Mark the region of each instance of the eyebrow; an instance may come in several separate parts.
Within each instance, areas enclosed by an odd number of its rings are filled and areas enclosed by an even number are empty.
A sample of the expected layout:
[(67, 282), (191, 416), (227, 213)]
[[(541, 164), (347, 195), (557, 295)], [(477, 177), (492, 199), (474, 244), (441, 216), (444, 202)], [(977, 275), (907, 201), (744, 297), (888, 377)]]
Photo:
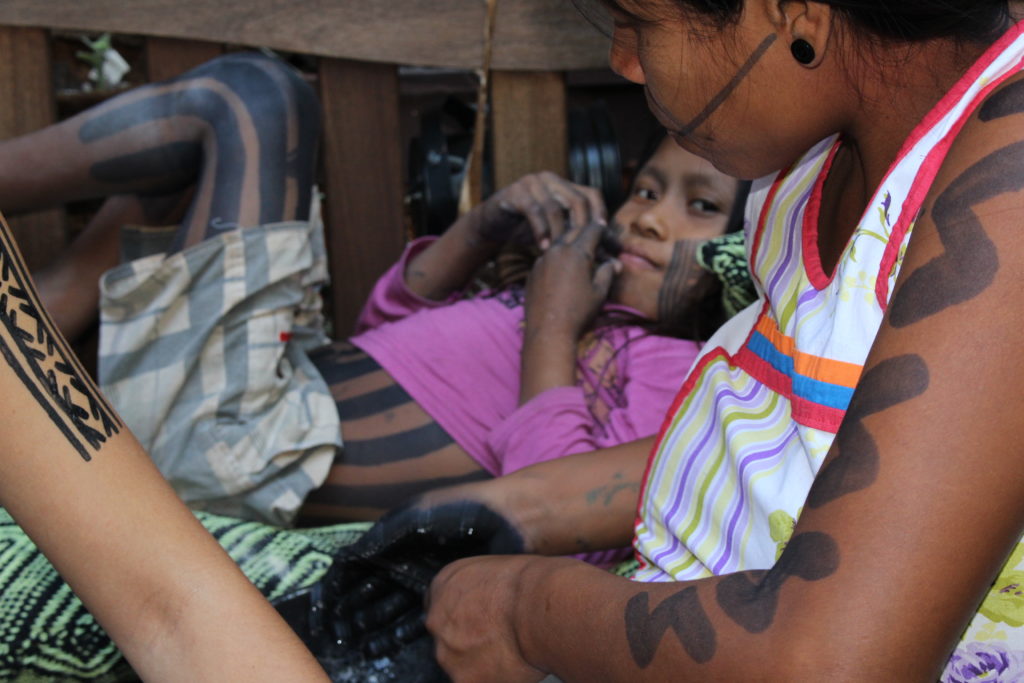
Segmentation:
[(645, 176), (652, 176), (655, 181), (659, 183), (664, 187), (668, 185), (668, 179), (665, 173), (660, 169), (654, 166), (644, 166), (637, 176), (637, 180), (638, 180)]
[(715, 190), (721, 189), (715, 181), (716, 179), (709, 175), (697, 173), (698, 174), (688, 174), (684, 175), (683, 180), (685, 186), (690, 188), (695, 187), (704, 187)]

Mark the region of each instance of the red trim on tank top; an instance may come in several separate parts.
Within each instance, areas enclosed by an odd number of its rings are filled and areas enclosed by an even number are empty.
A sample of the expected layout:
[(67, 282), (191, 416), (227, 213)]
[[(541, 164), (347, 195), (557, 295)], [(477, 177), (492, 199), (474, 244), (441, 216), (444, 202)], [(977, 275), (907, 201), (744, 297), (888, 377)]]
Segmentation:
[[(838, 265), (842, 260), (837, 261), (836, 267), (831, 275), (825, 274), (821, 264), (820, 254), (818, 248), (818, 227), (822, 197), (825, 182), (831, 169), (842, 143), (842, 139), (838, 138), (833, 144), (813, 186), (809, 199), (805, 208), (801, 227), (802, 249), (802, 264), (807, 278), (811, 285), (820, 291), (829, 285), (838, 269)], [(844, 247), (843, 255), (848, 247)]]

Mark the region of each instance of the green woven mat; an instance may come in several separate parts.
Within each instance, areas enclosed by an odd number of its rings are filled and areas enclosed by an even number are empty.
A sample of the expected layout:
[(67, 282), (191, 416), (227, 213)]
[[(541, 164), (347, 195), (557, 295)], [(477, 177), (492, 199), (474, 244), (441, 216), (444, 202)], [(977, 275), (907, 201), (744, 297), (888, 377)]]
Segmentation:
[[(137, 680), (111, 639), (95, 621), (32, 542), (4, 510), (0, 510), (0, 680), (22, 683), (49, 683), (86, 680), (103, 683)], [(321, 577), (338, 551), (358, 539), (370, 525), (365, 523), (296, 530), (287, 530), (197, 512), (196, 516), (218, 540), (254, 584), (270, 599), (312, 584)]]

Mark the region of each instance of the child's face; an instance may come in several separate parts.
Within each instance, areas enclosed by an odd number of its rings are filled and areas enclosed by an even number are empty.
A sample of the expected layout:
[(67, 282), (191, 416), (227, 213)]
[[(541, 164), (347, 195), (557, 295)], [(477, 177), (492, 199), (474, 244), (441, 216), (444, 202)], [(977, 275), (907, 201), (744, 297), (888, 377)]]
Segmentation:
[(610, 301), (634, 308), (650, 319), (663, 319), (687, 299), (687, 293), (694, 294), (706, 273), (696, 265), (694, 258), (696, 245), (705, 240), (724, 234), (738, 188), (738, 181), (717, 171), (710, 163), (680, 148), (667, 137), (651, 158), (638, 173), (629, 198), (614, 215), (613, 222), (622, 243), (622, 252), (618, 257), (623, 267), (613, 286)]

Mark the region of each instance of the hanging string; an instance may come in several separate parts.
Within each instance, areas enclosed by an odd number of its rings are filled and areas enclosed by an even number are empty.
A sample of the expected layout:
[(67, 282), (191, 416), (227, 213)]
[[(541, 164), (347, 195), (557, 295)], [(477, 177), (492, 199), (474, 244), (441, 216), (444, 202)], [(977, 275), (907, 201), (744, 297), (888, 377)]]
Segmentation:
[(482, 68), (477, 69), (478, 85), (472, 148), (468, 156), (466, 169), (460, 192), (459, 207), (459, 215), (465, 214), (482, 200), (484, 160), (484, 149), (486, 142), (486, 128), (489, 105), (489, 79), (493, 49), (493, 42), (496, 14), (497, 0), (485, 0), (486, 6), (483, 40)]

